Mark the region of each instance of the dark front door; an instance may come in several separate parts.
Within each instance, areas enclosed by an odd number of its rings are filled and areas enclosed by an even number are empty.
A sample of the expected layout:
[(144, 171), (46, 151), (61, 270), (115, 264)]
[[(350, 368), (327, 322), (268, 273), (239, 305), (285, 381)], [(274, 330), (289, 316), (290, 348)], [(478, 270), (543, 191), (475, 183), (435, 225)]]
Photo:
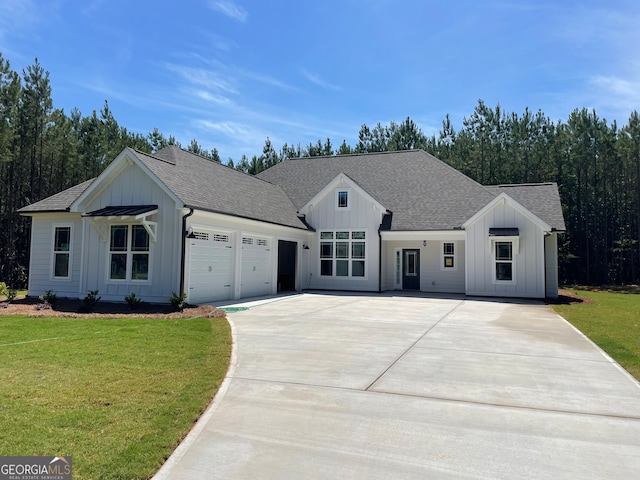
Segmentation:
[(419, 259), (420, 251), (417, 249), (403, 249), (403, 264), (402, 269), (403, 273), (402, 280), (402, 288), (406, 290), (420, 290), (420, 275), (419, 266), (420, 264)]
[(283, 240), (279, 240), (278, 245), (278, 292), (285, 291), (295, 291), (296, 254), (297, 250), (297, 246), (296, 242), (287, 241)]

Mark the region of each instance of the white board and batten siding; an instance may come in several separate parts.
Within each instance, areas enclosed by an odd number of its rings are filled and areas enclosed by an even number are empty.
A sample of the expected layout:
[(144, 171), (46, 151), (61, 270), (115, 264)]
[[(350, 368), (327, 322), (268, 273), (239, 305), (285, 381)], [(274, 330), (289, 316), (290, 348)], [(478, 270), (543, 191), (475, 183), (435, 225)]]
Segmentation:
[[(150, 241), (149, 280), (109, 280), (109, 256), (108, 231), (106, 242), (91, 224), (90, 220), (85, 217), (85, 237), (81, 292), (97, 290), (102, 299), (112, 301), (124, 301), (124, 296), (132, 293), (148, 302), (165, 303), (169, 301), (173, 292), (178, 292), (179, 288), (180, 253), (182, 248), (181, 227), (182, 213), (175, 201), (168, 195), (144, 172), (136, 164), (130, 163), (121, 170), (95, 194), (88, 197), (81, 206), (82, 211), (90, 212), (109, 206), (158, 205), (158, 213), (151, 219), (157, 223), (156, 242)], [(129, 224), (127, 220), (112, 219), (108, 224)]]
[[(465, 293), (465, 242), (459, 238), (453, 237), (446, 232), (424, 232), (422, 237), (429, 240), (410, 239), (406, 240), (393, 240), (385, 241), (383, 236), (383, 273), (382, 290), (402, 290), (402, 249), (416, 249), (420, 251), (420, 291), (435, 293)], [(443, 246), (445, 242), (454, 244), (454, 267), (444, 268), (444, 259)], [(411, 232), (410, 237), (418, 237), (420, 232)], [(400, 258), (397, 257), (399, 251)]]
[[(62, 213), (38, 213), (32, 215), (32, 228), (30, 254), (30, 273), (28, 283), (28, 291), (30, 296), (36, 297), (45, 294), (46, 290), (51, 290), (59, 297), (70, 297), (77, 298), (80, 286), (81, 259), (83, 224), (80, 214)], [(71, 239), (69, 251), (69, 278), (55, 278), (53, 261), (54, 237), (54, 232), (57, 227), (71, 227)]]
[[(304, 213), (307, 223), (313, 227), (316, 231), (309, 246), (309, 268), (308, 277), (303, 279), (304, 288), (335, 290), (370, 291), (379, 291), (379, 252), (380, 240), (378, 232), (384, 211), (373, 199), (348, 182), (342, 181), (336, 181), (321, 195), (317, 197)], [(322, 276), (320, 268), (320, 236), (323, 231), (365, 232), (365, 271), (363, 277), (350, 276), (346, 277), (335, 276), (335, 267), (333, 276)], [(337, 191), (349, 191), (349, 208), (342, 209), (337, 207)]]
[[(466, 227), (466, 291), (467, 295), (545, 298), (545, 273), (544, 232), (542, 226), (508, 202), (500, 202)], [(519, 228), (518, 249), (514, 246), (513, 259), (513, 274), (516, 280), (509, 284), (495, 281), (495, 263), (492, 253), (492, 239), (499, 241), (501, 237), (489, 237), (489, 228)]]
[(545, 275), (546, 281), (545, 285), (546, 291), (546, 296), (550, 298), (557, 298), (558, 296), (559, 283), (558, 278), (558, 259), (557, 232), (553, 232), (545, 236)]

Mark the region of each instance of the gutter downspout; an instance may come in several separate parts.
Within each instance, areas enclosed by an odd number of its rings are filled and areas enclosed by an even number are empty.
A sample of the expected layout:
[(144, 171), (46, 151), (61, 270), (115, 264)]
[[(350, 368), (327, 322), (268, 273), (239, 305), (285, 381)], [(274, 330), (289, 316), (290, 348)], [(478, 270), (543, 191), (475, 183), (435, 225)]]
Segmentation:
[(187, 218), (194, 214), (194, 208), (189, 208), (190, 211), (182, 217), (182, 228), (181, 232), (182, 242), (181, 261), (180, 268), (180, 287), (178, 295), (182, 295), (184, 293), (185, 275), (186, 246), (186, 241), (187, 235), (186, 226)]
[(382, 243), (381, 230), (379, 227), (378, 231), (379, 241), (379, 265), (378, 280), (379, 278), (378, 285), (378, 293), (382, 293)]

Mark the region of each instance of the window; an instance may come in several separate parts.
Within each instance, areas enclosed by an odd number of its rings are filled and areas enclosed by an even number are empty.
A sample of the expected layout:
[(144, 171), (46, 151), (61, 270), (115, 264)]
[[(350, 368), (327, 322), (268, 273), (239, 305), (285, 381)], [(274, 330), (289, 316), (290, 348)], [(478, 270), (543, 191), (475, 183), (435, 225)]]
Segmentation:
[(143, 225), (113, 225), (110, 227), (109, 270), (109, 276), (110, 280), (123, 280), (144, 281), (149, 280), (149, 259), (150, 245), (148, 233)]
[(442, 257), (441, 270), (457, 270), (457, 263), (455, 257), (455, 242), (442, 242)]
[(365, 277), (366, 249), (366, 231), (325, 231), (320, 233), (320, 275), (325, 276), (348, 277)]
[(402, 276), (402, 267), (401, 250), (397, 249), (395, 251), (395, 281), (396, 287), (401, 286)]
[(513, 245), (511, 241), (495, 241), (495, 277), (496, 281), (513, 282)]
[(60, 279), (70, 279), (70, 262), (71, 240), (71, 226), (54, 226), (53, 253), (53, 278)]
[(350, 209), (349, 196), (349, 189), (341, 189), (336, 191), (336, 203), (337, 209), (346, 210)]

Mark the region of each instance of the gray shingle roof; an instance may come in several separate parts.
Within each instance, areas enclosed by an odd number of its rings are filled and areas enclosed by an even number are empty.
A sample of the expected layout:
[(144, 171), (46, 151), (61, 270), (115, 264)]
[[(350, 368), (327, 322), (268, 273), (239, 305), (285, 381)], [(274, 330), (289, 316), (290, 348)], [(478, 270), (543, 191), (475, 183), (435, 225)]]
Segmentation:
[[(137, 157), (185, 206), (235, 216), (304, 229), (310, 228), (297, 216), (297, 211), (308, 202), (339, 174), (344, 173), (391, 212), (389, 229), (397, 231), (449, 230), (458, 228), (499, 194), (504, 192), (558, 231), (564, 231), (565, 227), (557, 185), (553, 183), (516, 185), (483, 186), (429, 154), (421, 150), (287, 160), (254, 177), (172, 146), (150, 155), (131, 150)], [(93, 183), (92, 179), (19, 210), (20, 213), (67, 211), (71, 204)]]
[[(252, 176), (180, 149), (174, 146), (170, 146), (151, 155), (136, 151), (130, 150), (185, 206), (208, 211), (262, 221), (306, 230), (310, 228), (297, 216), (297, 210), (281, 188)], [(94, 179), (83, 183), (19, 210), (20, 213), (55, 211), (67, 211), (70, 206), (86, 189)]]
[[(421, 150), (403, 151), (287, 160), (259, 174), (260, 178), (281, 186), (299, 209), (303, 206), (340, 173), (344, 173), (393, 213), (390, 229), (397, 231), (434, 230), (448, 230), (458, 228), (498, 195), (500, 191), (485, 187), (429, 154)], [(559, 231), (565, 229), (557, 186), (546, 184), (542, 187), (534, 186), (506, 189), (508, 194), (513, 193), (513, 198)]]
[(281, 188), (244, 173), (183, 150), (173, 145), (150, 155), (135, 151), (137, 156), (186, 206), (199, 209), (303, 229), (308, 229), (297, 215), (297, 210)]
[(299, 209), (340, 173), (344, 173), (355, 181), (372, 196), (393, 213), (391, 229), (396, 231), (429, 230), (450, 230), (459, 227), (469, 218), (492, 200), (495, 196), (478, 183), (422, 150), (405, 151), (331, 157), (287, 160), (259, 174), (260, 178), (281, 186)]
[(90, 179), (47, 198), (24, 207), (18, 210), (19, 213), (52, 212), (59, 211), (67, 211), (72, 203), (88, 188), (95, 179)]
[(558, 231), (564, 231), (566, 230), (557, 183), (537, 183), (535, 184), (516, 184), (487, 186), (486, 188), (496, 195), (504, 192), (524, 207)]

